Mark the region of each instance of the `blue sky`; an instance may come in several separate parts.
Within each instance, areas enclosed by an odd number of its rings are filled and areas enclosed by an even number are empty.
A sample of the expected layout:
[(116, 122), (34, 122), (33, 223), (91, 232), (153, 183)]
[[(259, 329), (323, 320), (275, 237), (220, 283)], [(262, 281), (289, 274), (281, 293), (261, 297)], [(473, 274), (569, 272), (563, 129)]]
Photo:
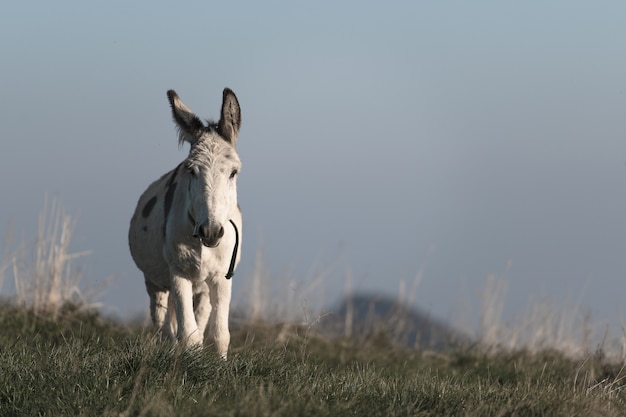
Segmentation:
[(320, 270), (326, 276), (322, 291), (329, 306), (342, 294), (348, 273), (355, 289), (397, 294), (401, 281), (412, 282), (421, 267), (424, 273), (415, 302), (439, 317), (453, 318), (462, 300), (475, 301), (489, 274), (506, 275), (509, 285), (506, 314), (523, 310), (530, 298), (543, 295), (563, 302), (568, 296), (588, 307), (597, 319), (622, 320), (626, 287), (626, 34), (626, 4), (619, 2), (539, 1), (357, 2), (233, 2), (211, 5), (206, 2), (55, 2), (4, 3), (0, 13), (0, 81), (1, 193), (0, 232), (10, 227), (27, 237), (35, 235), (37, 218), (46, 194), (59, 197), (67, 211), (78, 219), (73, 244), (75, 250), (92, 250), (94, 254), (80, 260), (87, 286), (116, 274), (116, 282), (102, 298), (113, 312), (124, 316), (148, 310), (141, 276), (130, 258), (126, 241), (127, 226), (138, 197), (148, 184), (183, 160), (187, 149), (178, 149), (165, 92), (174, 88), (186, 104), (204, 118), (218, 118), (222, 88), (232, 87), (241, 102), (243, 121), (238, 150), (244, 165), (239, 182), (240, 202), (245, 213), (244, 257), (235, 280), (235, 292), (245, 293), (259, 250), (273, 286), (293, 281), (293, 288), (306, 288)]

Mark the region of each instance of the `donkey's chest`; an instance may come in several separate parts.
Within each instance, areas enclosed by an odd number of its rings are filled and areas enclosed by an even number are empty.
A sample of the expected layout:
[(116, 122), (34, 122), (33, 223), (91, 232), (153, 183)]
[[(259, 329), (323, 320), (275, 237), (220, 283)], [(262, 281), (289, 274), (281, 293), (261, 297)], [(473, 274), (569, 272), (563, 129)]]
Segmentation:
[(182, 276), (194, 282), (202, 282), (225, 274), (228, 268), (227, 261), (224, 254), (217, 248), (213, 249), (203, 248), (194, 248), (184, 245), (179, 245), (166, 256), (170, 265)]
[(202, 278), (202, 280), (212, 280), (219, 276), (223, 277), (228, 267), (228, 264), (224, 254), (219, 250), (215, 250), (203, 249), (200, 259), (201, 259), (199, 271)]

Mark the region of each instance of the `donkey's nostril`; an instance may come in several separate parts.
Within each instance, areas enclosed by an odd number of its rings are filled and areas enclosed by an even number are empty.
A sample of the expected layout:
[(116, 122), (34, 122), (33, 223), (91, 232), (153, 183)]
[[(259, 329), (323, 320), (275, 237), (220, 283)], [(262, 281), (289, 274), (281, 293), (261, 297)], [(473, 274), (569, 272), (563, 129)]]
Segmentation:
[(204, 224), (195, 225), (192, 236), (195, 238), (205, 238), (209, 236), (210, 234), (210, 229), (208, 225), (208, 224), (204, 223)]
[(220, 240), (224, 234), (224, 229), (222, 226), (211, 228), (208, 223), (204, 223), (196, 227), (193, 234), (193, 238), (200, 238), (204, 246), (209, 247), (215, 247), (219, 245)]

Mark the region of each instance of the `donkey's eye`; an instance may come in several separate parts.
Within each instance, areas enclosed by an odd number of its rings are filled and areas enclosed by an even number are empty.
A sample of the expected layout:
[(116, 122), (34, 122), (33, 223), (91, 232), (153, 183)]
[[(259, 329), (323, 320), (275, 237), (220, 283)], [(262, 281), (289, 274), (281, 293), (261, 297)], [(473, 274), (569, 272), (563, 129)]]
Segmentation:
[(238, 170), (237, 169), (233, 169), (230, 174), (229, 179), (233, 179), (237, 176), (238, 172)]

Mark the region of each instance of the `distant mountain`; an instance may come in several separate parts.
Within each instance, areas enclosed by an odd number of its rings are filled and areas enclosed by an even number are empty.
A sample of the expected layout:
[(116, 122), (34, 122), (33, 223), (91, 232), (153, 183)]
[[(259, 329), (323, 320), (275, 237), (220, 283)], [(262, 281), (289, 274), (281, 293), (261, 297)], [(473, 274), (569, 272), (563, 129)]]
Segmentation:
[(414, 307), (399, 302), (388, 296), (376, 294), (357, 293), (346, 297), (338, 303), (322, 321), (321, 326), (322, 331), (327, 332), (339, 337), (345, 337), (358, 341), (364, 341), (379, 336), (384, 336), (394, 343), (410, 347), (438, 350), (461, 346), (470, 343), (470, 338), (443, 322), (436, 319)]

